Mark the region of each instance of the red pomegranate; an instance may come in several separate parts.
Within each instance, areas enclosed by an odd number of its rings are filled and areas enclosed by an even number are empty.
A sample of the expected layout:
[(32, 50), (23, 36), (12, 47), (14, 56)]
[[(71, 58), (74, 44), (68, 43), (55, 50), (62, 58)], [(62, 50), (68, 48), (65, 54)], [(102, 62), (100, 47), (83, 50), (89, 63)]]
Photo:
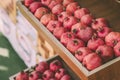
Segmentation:
[(114, 55), (113, 48), (107, 45), (101, 45), (96, 49), (96, 53), (102, 58), (103, 62), (106, 62), (112, 59), (113, 59)]
[(92, 54), (88, 54), (88, 55), (84, 57), (82, 65), (83, 64), (88, 70), (92, 70), (102, 65), (102, 59), (95, 53), (90, 53)]
[(67, 47), (67, 49), (73, 54), (75, 54), (75, 52), (78, 48), (83, 47), (85, 46), (84, 42), (82, 40), (78, 39), (72, 39), (68, 42)]
[(82, 62), (85, 56), (93, 52), (87, 47), (81, 47), (79, 48), (75, 51), (75, 57), (81, 62)]
[(120, 33), (118, 32), (110, 32), (105, 38), (105, 40), (106, 44), (112, 47), (116, 45), (120, 40)]
[(76, 9), (78, 10), (74, 11), (74, 16), (79, 19), (81, 19), (81, 17), (85, 15), (90, 13), (90, 11), (86, 8), (79, 8), (81, 9)]
[(48, 9), (44, 7), (41, 7), (37, 9), (34, 14), (36, 18), (41, 19), (41, 17), (45, 14), (47, 14), (49, 10)]
[(115, 56), (118, 57), (120, 56), (120, 42), (118, 42), (114, 47)]

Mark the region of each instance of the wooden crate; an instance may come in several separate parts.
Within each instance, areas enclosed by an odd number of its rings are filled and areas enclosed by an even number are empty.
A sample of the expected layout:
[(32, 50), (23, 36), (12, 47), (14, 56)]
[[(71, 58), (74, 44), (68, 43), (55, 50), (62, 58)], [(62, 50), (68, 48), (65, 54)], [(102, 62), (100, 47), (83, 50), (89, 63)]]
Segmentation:
[[(81, 79), (82, 80), (118, 80), (120, 79), (119, 74), (120, 76), (120, 68), (119, 70), (120, 62), (120, 57), (114, 59), (93, 70), (91, 71), (89, 71), (84, 67), (82, 65), (66, 48), (49, 32), (39, 21), (39, 20), (35, 18), (33, 14), (23, 5), (21, 1), (17, 2), (17, 4), (19, 9), (28, 20), (38, 31), (41, 37), (47, 41), (54, 49), (62, 58), (69, 66)], [(120, 4), (115, 1), (117, 0), (91, 0), (93, 1), (85, 0), (78, 0), (79, 4), (83, 7), (85, 7), (89, 9), (91, 13), (95, 15), (95, 17), (104, 17), (109, 20), (111, 26), (110, 27), (115, 31), (120, 31), (119, 22), (120, 24), (120, 6), (119, 6)]]
[[(46, 61), (49, 63), (53, 61), (53, 60), (57, 60), (56, 59), (61, 61), (63, 65), (63, 69), (64, 67), (65, 69), (71, 77), (71, 80), (80, 80), (80, 79), (73, 71), (72, 69), (71, 71), (71, 69), (62, 59), (59, 55), (56, 55), (52, 57), (47, 59)], [(9, 78), (9, 80), (15, 80), (13, 79), (17, 76), (16, 75), (20, 74), (18, 73), (14, 75)], [(26, 69), (23, 71), (28, 71), (30, 68)]]
[(38, 44), (37, 48), (38, 46), (38, 51), (41, 56), (46, 59), (54, 56), (55, 54), (56, 56), (56, 54), (53, 48), (47, 41), (43, 39), (39, 36), (38, 37)]

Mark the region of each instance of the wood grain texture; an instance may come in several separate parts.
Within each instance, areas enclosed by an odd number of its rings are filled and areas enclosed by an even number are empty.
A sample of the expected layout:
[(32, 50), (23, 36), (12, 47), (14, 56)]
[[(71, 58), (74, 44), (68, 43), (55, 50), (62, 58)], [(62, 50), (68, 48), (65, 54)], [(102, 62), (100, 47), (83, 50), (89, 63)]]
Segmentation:
[[(54, 48), (55, 52), (59, 54), (62, 58), (69, 66), (81, 79), (82, 80), (118, 80), (120, 79), (119, 74), (120, 76), (120, 68), (119, 70), (120, 62), (120, 58), (114, 59), (107, 63), (95, 69), (96, 70), (89, 71), (85, 68), (83, 67), (81, 63), (79, 63), (77, 59), (60, 43), (46, 28), (46, 27), (41, 24), (33, 15), (34, 14), (30, 13), (28, 9), (19, 2), (17, 4), (19, 9), (21, 12), (35, 28), (39, 33), (39, 35), (49, 43)], [(106, 18), (109, 22), (110, 23), (110, 27), (115, 31), (120, 31), (120, 24), (119, 26), (120, 20), (120, 4), (116, 2), (114, 1), (116, 0), (78, 0), (78, 1), (82, 8), (83, 7), (88, 8), (93, 15), (97, 18), (102, 17)], [(76, 80), (78, 80), (77, 78)]]

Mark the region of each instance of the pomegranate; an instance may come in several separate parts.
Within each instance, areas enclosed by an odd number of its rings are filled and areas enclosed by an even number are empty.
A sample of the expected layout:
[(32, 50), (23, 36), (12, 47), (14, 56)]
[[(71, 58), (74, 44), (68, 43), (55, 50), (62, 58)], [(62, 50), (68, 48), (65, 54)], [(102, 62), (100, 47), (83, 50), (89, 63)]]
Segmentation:
[(81, 27), (77, 35), (77, 37), (78, 37), (85, 42), (89, 42), (87, 41), (90, 40), (93, 34), (93, 29), (90, 27)]
[(85, 15), (90, 13), (90, 11), (86, 8), (81, 8), (74, 11), (74, 16), (79, 19), (81, 19), (81, 17)]
[(58, 16), (58, 21), (63, 22), (66, 17), (72, 16), (73, 15), (65, 11), (61, 12)]
[(41, 3), (47, 6), (49, 5), (52, 0), (41, 0)]
[(34, 14), (36, 18), (41, 19), (41, 17), (45, 14), (47, 14), (49, 10), (48, 9), (44, 7), (41, 7), (37, 9)]
[(30, 80), (38, 80), (39, 78), (40, 73), (36, 71), (34, 71), (30, 74), (29, 79)]
[(75, 51), (75, 57), (81, 62), (82, 62), (85, 56), (93, 52), (87, 47), (81, 47), (79, 48)]
[(105, 38), (105, 40), (106, 44), (112, 47), (114, 47), (120, 40), (120, 33), (118, 32), (110, 32)]
[(28, 74), (26, 72), (22, 71), (15, 77), (15, 80), (29, 80)]
[(42, 73), (49, 68), (48, 63), (44, 61), (40, 62), (37, 66), (36, 64), (35, 70), (41, 73)]
[(99, 27), (97, 31), (97, 35), (102, 38), (105, 38), (111, 31), (111, 29), (107, 27)]
[(88, 41), (87, 45), (88, 49), (89, 47), (90, 49), (95, 51), (98, 47), (99, 46), (104, 44), (104, 41), (100, 38), (94, 36)]
[(74, 24), (71, 29), (71, 32), (76, 35), (77, 38), (78, 36), (78, 32), (79, 34), (80, 28), (88, 27), (87, 26), (79, 22), (79, 23)]
[(83, 63), (82, 63), (88, 70), (92, 70), (102, 65), (102, 59), (95, 53), (91, 53), (87, 55), (86, 55), (83, 60)]
[(111, 47), (107, 45), (101, 45), (96, 49), (96, 53), (102, 58), (103, 62), (106, 62), (112, 59), (113, 59), (114, 55), (114, 53), (112, 47)]
[(63, 28), (65, 27), (56, 27), (53, 32), (53, 35), (58, 39), (60, 39), (63, 33), (67, 31)]
[(49, 69), (45, 71), (42, 76), (43, 80), (49, 80), (49, 79), (54, 77), (54, 73), (50, 70)]
[(55, 5), (52, 9), (52, 13), (56, 15), (61, 14), (59, 13), (63, 12), (64, 8), (62, 4), (59, 4)]
[(120, 56), (120, 42), (118, 42), (114, 47), (115, 56), (117, 57)]
[(104, 18), (98, 18), (94, 20), (92, 24), (92, 28), (96, 30), (100, 27), (108, 26), (108, 23), (106, 19)]
[(43, 25), (48, 26), (46, 25), (50, 22), (48, 21), (55, 20), (56, 20), (56, 16), (55, 15), (51, 13), (46, 13), (48, 14), (44, 14), (41, 18), (40, 21)]
[(61, 4), (63, 0), (51, 0), (50, 4), (47, 6), (52, 10), (53, 7), (58, 4)]
[(50, 66), (50, 70), (55, 72), (56, 71), (60, 68), (62, 68), (62, 64), (59, 60), (55, 60), (51, 62), (49, 66)]
[(71, 80), (71, 79), (70, 75), (66, 74), (59, 80)]
[(67, 45), (67, 48), (73, 55), (77, 49), (81, 47), (84, 47), (85, 45), (83, 41), (79, 39), (73, 39), (69, 40), (69, 41)]
[(63, 26), (62, 25), (62, 23), (56, 20), (52, 20), (48, 22), (50, 23), (47, 24), (47, 29), (51, 32), (53, 32), (55, 28)]
[(57, 70), (55, 74), (55, 78), (58, 80), (60, 80), (62, 77), (63, 76), (66, 74), (66, 70), (62, 68), (61, 68)]
[(79, 4), (76, 2), (71, 2), (73, 3), (69, 3), (66, 7), (66, 11), (72, 13), (73, 14), (75, 10), (79, 9), (81, 7), (77, 5)]
[(65, 7), (69, 4), (75, 1), (73, 0), (63, 0), (63, 6), (65, 6)]
[(34, 1), (36, 2), (31, 3), (29, 7), (29, 8), (32, 13), (36, 13), (35, 12), (38, 8), (43, 6), (44, 5), (40, 2)]
[(56, 78), (51, 78), (48, 80), (56, 80)]
[(72, 25), (76, 24), (78, 21), (75, 17), (71, 16), (67, 17), (66, 17), (63, 22), (63, 25), (66, 29), (71, 30)]
[(84, 15), (81, 17), (81, 23), (82, 23), (86, 25), (90, 26), (93, 20), (94, 19), (92, 15), (88, 14)]
[(32, 3), (36, 0), (24, 0), (24, 5), (27, 7), (29, 7), (31, 3)]
[(70, 32), (67, 32), (63, 33), (60, 39), (60, 42), (65, 46), (67, 46), (67, 44), (69, 41), (70, 40), (75, 38), (75, 36)]

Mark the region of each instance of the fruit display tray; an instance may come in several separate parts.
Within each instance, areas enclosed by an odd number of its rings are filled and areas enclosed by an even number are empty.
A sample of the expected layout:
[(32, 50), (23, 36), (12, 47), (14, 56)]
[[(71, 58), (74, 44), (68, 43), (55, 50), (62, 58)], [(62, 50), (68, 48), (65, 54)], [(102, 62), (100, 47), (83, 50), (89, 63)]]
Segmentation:
[[(58, 60), (62, 63), (63, 67), (68, 73), (71, 77), (71, 80), (81, 80), (71, 69), (63, 60), (59, 55), (56, 55), (52, 57), (47, 59), (47, 61), (46, 59), (47, 63), (49, 63), (57, 59)], [(9, 78), (9, 80), (14, 80), (14, 77), (16, 77), (16, 75), (20, 74), (18, 73), (14, 75)], [(30, 68), (26, 69), (23, 71), (28, 71)]]
[[(49, 32), (45, 26), (41, 24), (39, 20), (36, 18), (35, 17), (22, 3), (22, 1), (18, 1), (17, 4), (18, 7), (21, 12), (26, 18), (35, 28), (39, 33), (40, 37), (44, 39), (54, 48), (55, 52), (59, 54), (66, 63), (81, 79), (82, 80), (118, 80), (120, 79), (119, 74), (120, 76), (120, 68), (119, 70), (120, 62), (120, 57), (114, 59), (93, 70), (91, 71), (89, 71), (84, 67), (83, 66), (67, 49), (53, 36), (51, 32)], [(91, 0), (93, 1), (85, 0), (75, 0), (79, 2), (80, 6), (84, 7), (89, 9), (92, 14), (95, 15), (96, 19), (98, 17), (102, 17), (106, 18), (109, 22), (110, 23), (110, 27), (115, 31), (119, 31), (120, 32), (119, 22), (120, 20), (120, 3), (119, 3), (115, 0)]]

